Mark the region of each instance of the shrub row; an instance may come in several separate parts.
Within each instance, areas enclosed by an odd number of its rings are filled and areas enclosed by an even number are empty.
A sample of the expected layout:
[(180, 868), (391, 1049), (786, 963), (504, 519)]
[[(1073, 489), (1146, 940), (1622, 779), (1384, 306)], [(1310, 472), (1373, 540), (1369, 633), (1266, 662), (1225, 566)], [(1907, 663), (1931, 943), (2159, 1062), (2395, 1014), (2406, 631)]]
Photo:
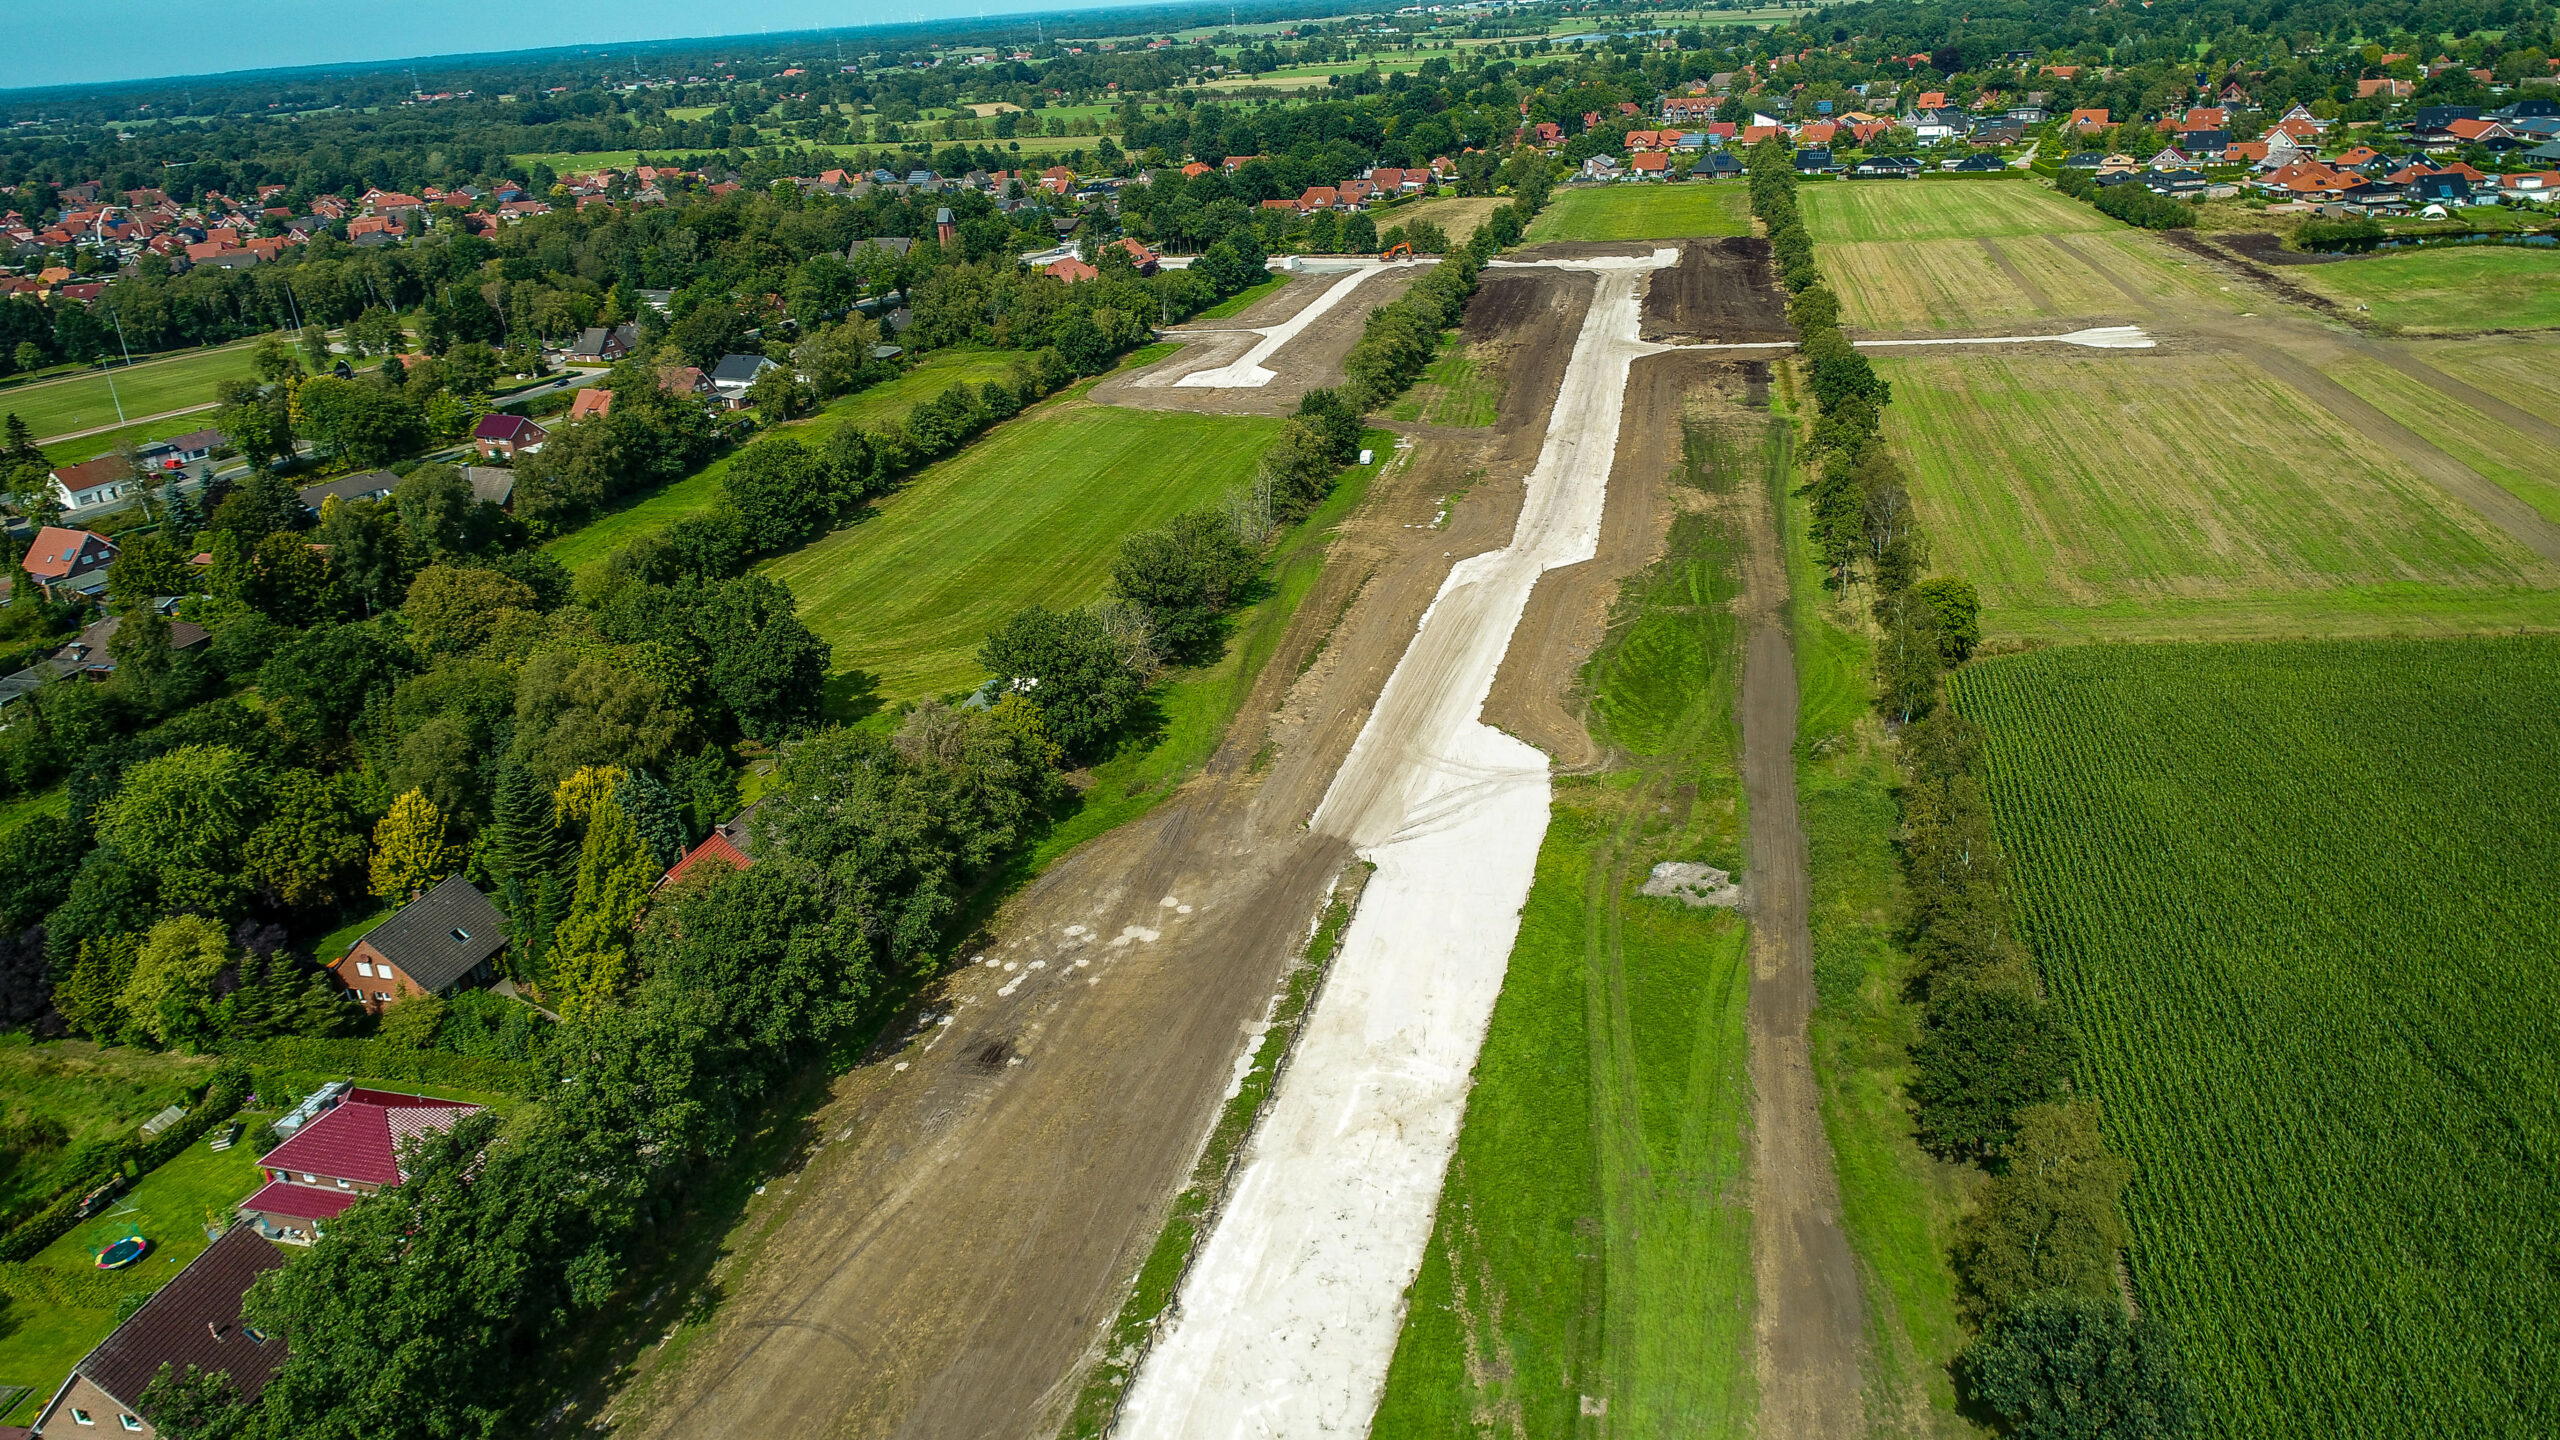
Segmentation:
[(233, 1046), (228, 1054), (239, 1061), (265, 1068), (334, 1075), (355, 1075), (388, 1081), (457, 1087), (513, 1095), (529, 1094), (534, 1085), (535, 1067), (502, 1060), (419, 1048), (381, 1039), (281, 1037)]
[(150, 1293), (156, 1286), (152, 1278), (129, 1271), (78, 1273), (17, 1262), (0, 1263), (0, 1297), (47, 1306), (114, 1309), (128, 1296)]

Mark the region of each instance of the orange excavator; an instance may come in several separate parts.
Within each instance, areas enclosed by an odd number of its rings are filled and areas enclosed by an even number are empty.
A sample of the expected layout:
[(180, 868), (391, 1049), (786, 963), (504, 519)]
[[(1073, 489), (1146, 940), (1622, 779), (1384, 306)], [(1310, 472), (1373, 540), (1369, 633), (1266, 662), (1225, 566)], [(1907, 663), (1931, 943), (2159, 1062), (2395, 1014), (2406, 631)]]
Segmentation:
[(1411, 260), (1414, 254), (1411, 245), (1401, 242), (1383, 251), (1381, 257), (1382, 261)]

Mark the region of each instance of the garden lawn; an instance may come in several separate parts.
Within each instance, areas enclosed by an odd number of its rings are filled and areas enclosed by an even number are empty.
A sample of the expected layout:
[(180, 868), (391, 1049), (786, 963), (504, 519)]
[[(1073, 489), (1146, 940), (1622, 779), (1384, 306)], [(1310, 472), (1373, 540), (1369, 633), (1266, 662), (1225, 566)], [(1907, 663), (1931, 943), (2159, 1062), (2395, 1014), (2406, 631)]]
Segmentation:
[[(216, 381), (251, 376), (254, 339), (210, 350), (188, 352), (177, 356), (0, 390), (0, 415), (18, 414), (39, 439), (118, 424), (117, 400), (128, 420), (213, 403)], [(201, 427), (190, 423), (173, 434)]]
[(93, 1273), (95, 1251), (136, 1230), (152, 1242), (149, 1254), (130, 1269), (164, 1282), (209, 1245), (206, 1225), (227, 1225), (234, 1205), (257, 1190), (262, 1180), (250, 1137), (275, 1114), (241, 1112), (242, 1136), (229, 1150), (214, 1153), (208, 1145), (221, 1126), (142, 1179), (98, 1217), (71, 1230), (37, 1255), (32, 1263), (82, 1275)]
[(2348, 306), (2367, 306), (2374, 320), (2413, 331), (2444, 333), (2560, 327), (2560, 248), (2474, 246), (2376, 254), (2328, 264), (2288, 268), (2285, 275)]
[[(777, 428), (810, 444), (821, 443), (834, 430), (850, 423), (883, 428), (901, 422), (912, 408), (957, 383), (981, 383), (1007, 375), (1019, 357), (1012, 351), (937, 351), (903, 374), (832, 402), (823, 412)], [(713, 508), (722, 496), (720, 481), (732, 457), (724, 455), (694, 473), (599, 517), (547, 544), (546, 551), (574, 572), (601, 561), (631, 541)]]
[(1557, 190), (1524, 237), (1531, 244), (1559, 241), (1610, 242), (1716, 236), (1738, 236), (1750, 233), (1748, 194), (1740, 182), (1637, 183)]
[(63, 1148), (16, 1161), (0, 1174), (0, 1205), (49, 1195), (76, 1177), (82, 1167), (71, 1160), (86, 1144), (116, 1145), (137, 1135), (140, 1123), (209, 1079), (216, 1062), (210, 1058), (155, 1053), (130, 1047), (102, 1047), (87, 1041), (32, 1042), (22, 1034), (0, 1035), (0, 1113), (30, 1115), (58, 1120), (70, 1138)]
[(1939, 567), (1974, 580), (1983, 593), (1985, 634), (1999, 639), (2296, 635), (2344, 625), (2359, 633), (2560, 620), (2560, 574), (2481, 517), (2276, 379), (2234, 355), (2158, 355), (2138, 357), (1966, 356), (1882, 358), (1875, 369), (1895, 387), (1887, 434), (1910, 468), (1914, 499)]
[(954, 456), (929, 467), (854, 523), (764, 567), (793, 588), (805, 623), (834, 646), (838, 671), (858, 671), (883, 701), (967, 691), (983, 678), (973, 656), (992, 628), (1026, 605), (1074, 608), (1102, 595), (1120, 540), (1249, 482), (1258, 459), (1281, 425), (1278, 420), (1122, 409), (1057, 397), (994, 430)]
[(0, 1297), (0, 1386), (23, 1386), (29, 1391), (14, 1406), (0, 1413), (0, 1424), (28, 1425), (79, 1361), (117, 1325), (113, 1308), (52, 1304), (30, 1299)]
[(2118, 222), (2030, 180), (1985, 179), (1848, 181), (1799, 187), (1798, 203), (1811, 236), (1818, 243), (1885, 241), (1900, 242), (2102, 232), (2120, 229)]

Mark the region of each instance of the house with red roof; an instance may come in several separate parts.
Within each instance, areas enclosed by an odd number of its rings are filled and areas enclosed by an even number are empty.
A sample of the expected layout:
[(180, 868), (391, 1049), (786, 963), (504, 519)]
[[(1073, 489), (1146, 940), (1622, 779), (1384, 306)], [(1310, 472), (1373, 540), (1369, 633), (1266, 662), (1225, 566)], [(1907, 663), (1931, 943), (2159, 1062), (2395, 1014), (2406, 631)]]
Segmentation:
[(2073, 110), (2065, 122), (2065, 130), (2077, 134), (2097, 134), (2110, 127), (2110, 111), (2105, 108), (2084, 108)]
[[(93, 531), (46, 525), (30, 544), (20, 564), (51, 599), (92, 597), (104, 591), (111, 566), (119, 550), (106, 536)], [(57, 470), (55, 484), (60, 487), (62, 472)], [(66, 467), (75, 471), (84, 467)]]
[(265, 1184), (235, 1207), (256, 1233), (278, 1243), (308, 1245), (322, 1237), (326, 1226), (362, 1197), (396, 1186), (406, 1179), (401, 1154), (402, 1147), (447, 1131), (480, 1107), (462, 1102), (357, 1087), (345, 1092), (258, 1161)]
[(1667, 153), (1649, 151), (1632, 155), (1629, 164), (1630, 171), (1639, 179), (1664, 179), (1669, 172), (1670, 158)]
[(591, 387), (577, 391), (568, 416), (570, 424), (588, 418), (602, 419), (608, 416), (613, 400), (613, 392), (602, 388)]
[(472, 437), (483, 461), (503, 457), (512, 459), (517, 453), (535, 453), (549, 436), (546, 430), (525, 417), (504, 414), (493, 414), (483, 418), (475, 428)]
[(1044, 267), (1042, 273), (1067, 285), (1099, 279), (1099, 272), (1096, 267), (1073, 255), (1068, 255)]
[(751, 806), (717, 827), (663, 875), (653, 889), (676, 883), (701, 866), (718, 863), (742, 871), (753, 867), (750, 828), (756, 806)]

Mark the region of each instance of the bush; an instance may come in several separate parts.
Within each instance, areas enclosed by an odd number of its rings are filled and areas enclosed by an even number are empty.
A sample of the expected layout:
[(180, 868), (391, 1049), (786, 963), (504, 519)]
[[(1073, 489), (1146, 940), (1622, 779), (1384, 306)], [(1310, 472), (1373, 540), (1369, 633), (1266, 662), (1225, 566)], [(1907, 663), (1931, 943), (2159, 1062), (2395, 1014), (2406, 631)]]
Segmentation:
[(1141, 678), (1127, 665), (1123, 651), (1094, 610), (1056, 611), (1035, 605), (1015, 614), (987, 638), (976, 659), (992, 674), (999, 688), (1016, 694), (1039, 710), (1048, 735), (1072, 755), (1096, 753), (1126, 720), (1142, 689)]
[(2155, 1319), (2133, 1320), (2115, 1299), (2057, 1293), (2035, 1297), (1999, 1319), (1958, 1358), (1958, 1373), (1971, 1398), (2001, 1418), (2008, 1433), (2029, 1440), (2171, 1440), (2196, 1432), (2196, 1410), (2170, 1338)]
[(2035, 995), (2007, 985), (1979, 985), (1959, 980), (1931, 999), (1922, 1040), (1912, 1049), (1913, 1072), (1906, 1089), (1916, 1108), (1916, 1127), (1923, 1146), (1944, 1158), (1986, 1159), (2001, 1154), (2017, 1132), (2017, 1112), (2058, 1097), (2078, 1052), (2077, 1038)]

